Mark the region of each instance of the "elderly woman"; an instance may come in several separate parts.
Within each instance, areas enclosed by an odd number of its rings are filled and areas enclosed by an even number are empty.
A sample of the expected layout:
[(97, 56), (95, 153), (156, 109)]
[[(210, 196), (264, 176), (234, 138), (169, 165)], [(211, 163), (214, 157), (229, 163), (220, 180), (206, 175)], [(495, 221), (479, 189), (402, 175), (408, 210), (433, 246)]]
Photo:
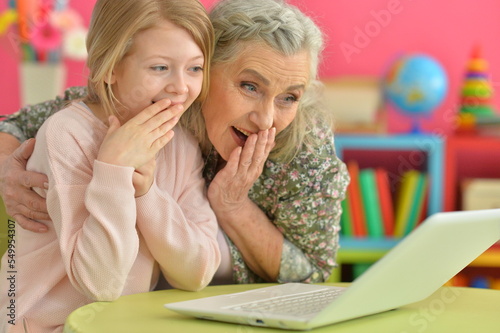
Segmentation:
[[(208, 196), (222, 230), (219, 239), (223, 261), (215, 277), (220, 282), (248, 283), (265, 281), (292, 282), (325, 282), (334, 267), (338, 242), (341, 205), (349, 179), (345, 166), (335, 154), (331, 124), (319, 102), (317, 72), (320, 55), (323, 45), (322, 33), (313, 21), (296, 8), (281, 1), (267, 0), (226, 0), (218, 3), (210, 14), (216, 36), (215, 52), (211, 66), (210, 88), (206, 101), (185, 113), (181, 121), (198, 139), (206, 160), (204, 174), (208, 187)], [(36, 220), (49, 220), (43, 200), (30, 190), (31, 187), (43, 187), (46, 179), (43, 175), (25, 172), (25, 164), (33, 145), (31, 141), (16, 150), (20, 142), (35, 136), (37, 130), (46, 118), (71, 100), (84, 97), (84, 88), (69, 88), (64, 97), (22, 109), (1, 123), (0, 174), (1, 193), (9, 213), (23, 227), (35, 231), (43, 231), (43, 227)], [(273, 127), (276, 132), (275, 145), (267, 159), (263, 158), (267, 135)]]

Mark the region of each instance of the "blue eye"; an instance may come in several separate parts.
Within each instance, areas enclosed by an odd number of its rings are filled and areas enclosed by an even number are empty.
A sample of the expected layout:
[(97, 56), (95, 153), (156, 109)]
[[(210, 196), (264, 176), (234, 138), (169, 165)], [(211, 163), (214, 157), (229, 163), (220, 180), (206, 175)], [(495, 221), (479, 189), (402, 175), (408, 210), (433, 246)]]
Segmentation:
[(255, 85), (248, 83), (241, 83), (241, 87), (242, 87), (247, 90), (252, 92), (256, 92), (257, 91), (257, 87)]
[(283, 106), (290, 107), (294, 105), (299, 101), (299, 97), (295, 96), (297, 95), (289, 94), (282, 94), (277, 97), (277, 102)]
[(160, 72), (160, 71), (164, 71), (168, 70), (168, 66), (162, 65), (158, 65), (160, 66), (152, 66), (151, 68), (152, 70)]
[(294, 102), (298, 101), (298, 98), (296, 96), (292, 95), (289, 95), (283, 99), (287, 102)]
[(204, 68), (201, 66), (195, 66), (190, 69), (194, 72), (203, 72)]

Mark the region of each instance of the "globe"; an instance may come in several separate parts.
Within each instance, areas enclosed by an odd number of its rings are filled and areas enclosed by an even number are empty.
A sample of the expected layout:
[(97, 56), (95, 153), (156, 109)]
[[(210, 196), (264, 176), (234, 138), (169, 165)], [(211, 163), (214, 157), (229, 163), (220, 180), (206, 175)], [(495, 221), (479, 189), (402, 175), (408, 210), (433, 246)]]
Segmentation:
[(402, 56), (392, 63), (383, 80), (384, 92), (387, 100), (393, 104), (398, 111), (408, 114), (418, 119), (424, 116), (431, 114), (442, 101), (446, 95), (448, 86), (447, 76), (442, 66), (436, 60), (429, 56), (424, 54), (411, 54)]

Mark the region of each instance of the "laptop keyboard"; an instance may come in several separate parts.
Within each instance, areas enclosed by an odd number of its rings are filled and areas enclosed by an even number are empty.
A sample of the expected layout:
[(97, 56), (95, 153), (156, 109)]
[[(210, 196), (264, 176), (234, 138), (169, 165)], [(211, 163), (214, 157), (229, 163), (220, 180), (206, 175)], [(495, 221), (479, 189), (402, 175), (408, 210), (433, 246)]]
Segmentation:
[(242, 311), (263, 312), (287, 315), (306, 315), (319, 312), (336, 298), (342, 294), (346, 289), (327, 289), (317, 291), (293, 295), (282, 296), (254, 302), (242, 304), (230, 307), (229, 309)]

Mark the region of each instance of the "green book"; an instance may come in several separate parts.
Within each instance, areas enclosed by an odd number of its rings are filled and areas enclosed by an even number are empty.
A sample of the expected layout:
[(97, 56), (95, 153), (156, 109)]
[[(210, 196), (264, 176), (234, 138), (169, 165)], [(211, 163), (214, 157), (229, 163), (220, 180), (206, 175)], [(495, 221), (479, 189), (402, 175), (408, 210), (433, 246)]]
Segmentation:
[(419, 173), (414, 192), (412, 205), (409, 213), (408, 220), (404, 234), (404, 235), (408, 235), (417, 225), (422, 214), (422, 210), (424, 206), (425, 195), (427, 190), (427, 176), (423, 173)]
[(345, 199), (341, 202), (342, 211), (341, 220), (341, 234), (349, 237), (353, 236), (352, 223), (352, 219), (350, 209), (349, 197), (346, 195)]
[(360, 170), (359, 178), (362, 197), (362, 201), (365, 213), (365, 218), (368, 235), (370, 237), (380, 238), (384, 237), (384, 231), (382, 213), (380, 207), (380, 203), (374, 169), (369, 168)]
[(362, 275), (373, 263), (355, 263), (352, 268), (353, 270), (353, 279), (355, 279)]

